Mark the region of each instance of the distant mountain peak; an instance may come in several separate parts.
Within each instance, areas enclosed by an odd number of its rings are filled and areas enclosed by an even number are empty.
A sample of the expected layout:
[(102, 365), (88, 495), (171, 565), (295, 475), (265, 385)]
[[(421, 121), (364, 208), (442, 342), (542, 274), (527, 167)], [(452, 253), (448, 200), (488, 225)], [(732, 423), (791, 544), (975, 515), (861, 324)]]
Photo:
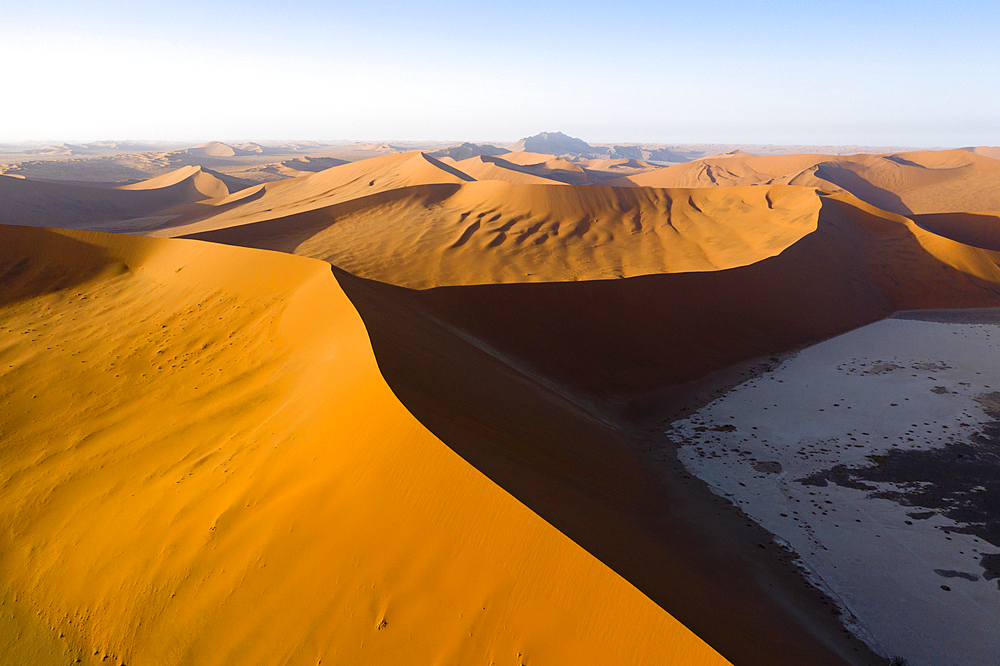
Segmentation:
[(466, 142), (459, 145), (428, 153), (431, 156), (436, 158), (449, 157), (458, 161), (478, 156), (490, 156), (501, 155), (510, 151), (490, 144), (477, 144)]
[(523, 138), (510, 149), (515, 152), (533, 152), (556, 155), (562, 155), (566, 154), (577, 155), (604, 153), (608, 151), (595, 148), (581, 139), (569, 136), (561, 132), (543, 132), (532, 136)]

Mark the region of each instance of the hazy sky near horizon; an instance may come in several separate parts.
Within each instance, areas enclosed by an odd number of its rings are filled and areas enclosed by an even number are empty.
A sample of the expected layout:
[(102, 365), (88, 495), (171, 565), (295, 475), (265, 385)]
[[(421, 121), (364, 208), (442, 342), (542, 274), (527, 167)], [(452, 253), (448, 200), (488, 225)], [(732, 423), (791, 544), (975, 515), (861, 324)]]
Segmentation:
[(0, 0), (0, 41), (7, 56), (0, 91), (0, 141), (135, 139), (192, 140), (284, 139), (417, 139), (510, 141), (541, 131), (563, 131), (591, 142), (680, 142), (955, 146), (1000, 144), (1000, 6), (995, 0), (791, 2), (554, 2), (511, 0), (503, 3), (442, 1), (423, 6), (404, 2), (232, 2), (71, 0), (31, 3)]

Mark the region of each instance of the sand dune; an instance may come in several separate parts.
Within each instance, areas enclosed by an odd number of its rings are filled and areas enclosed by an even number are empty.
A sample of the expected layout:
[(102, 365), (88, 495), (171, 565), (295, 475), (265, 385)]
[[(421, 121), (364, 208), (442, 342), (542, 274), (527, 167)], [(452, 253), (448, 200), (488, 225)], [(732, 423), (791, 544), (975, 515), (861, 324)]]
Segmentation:
[(606, 172), (617, 171), (626, 172), (640, 170), (653, 170), (655, 166), (639, 159), (629, 158), (617, 158), (613, 159), (579, 159), (575, 162), (589, 170), (606, 171)]
[[(372, 199), (363, 207), (351, 202), (271, 220), (187, 235), (198, 239), (286, 251), (323, 259), (358, 275), (413, 288), (449, 285), (608, 279), (647, 274), (717, 270), (752, 263), (778, 253), (814, 229), (820, 202), (814, 190), (794, 187), (673, 190), (524, 185), (493, 182), (397, 191), (397, 197)], [(168, 231), (179, 235), (187, 230), (183, 226)]]
[[(571, 184), (591, 184), (592, 180), (586, 170), (576, 163), (553, 155), (527, 152), (506, 153), (499, 157), (483, 157), (483, 161), (520, 173), (529, 174), (549, 180)], [(529, 182), (512, 179), (507, 182)], [(504, 178), (493, 178), (499, 180)]]
[(1000, 213), (945, 213), (917, 215), (912, 218), (919, 226), (933, 233), (970, 246), (1000, 252)]
[(928, 151), (882, 155), (831, 156), (827, 155), (789, 155), (761, 157), (745, 154), (706, 158), (608, 182), (612, 185), (630, 185), (644, 187), (706, 187), (782, 183), (830, 189), (843, 189), (876, 206), (900, 214), (966, 211), (971, 212), (1000, 210), (1000, 165), (990, 158), (960, 150), (947, 151)]
[[(983, 231), (970, 224), (945, 230), (878, 209), (846, 193), (832, 195), (797, 186), (726, 187), (677, 190), (527, 185), (478, 182), (395, 191), (397, 195), (331, 206), (260, 222), (189, 234), (198, 239), (285, 251), (323, 259), (356, 275), (414, 289), (453, 287), (475, 296), (457, 301), (439, 316), (490, 340), (494, 348), (511, 351), (543, 335), (522, 337), (517, 327), (493, 340), (510, 323), (553, 331), (552, 348), (524, 353), (543, 377), (558, 378), (601, 400), (624, 405), (649, 392), (692, 380), (745, 359), (777, 353), (861, 326), (901, 309), (996, 306), (1000, 272), (985, 240), (978, 248), (957, 241)], [(501, 288), (507, 283), (585, 282), (579, 287), (543, 286), (523, 292)], [(589, 344), (602, 349), (599, 363), (584, 362)], [(615, 278), (637, 278), (618, 287)]]
[(816, 228), (778, 254), (752, 264), (721, 270), (656, 274), (630, 279), (511, 285), (449, 286), (411, 293), (437, 317), (527, 367), (537, 376), (584, 397), (594, 409), (624, 412), (643, 409), (647, 396), (672, 394), (672, 387), (751, 358), (770, 356), (865, 325), (901, 309), (1000, 306), (1000, 256), (929, 233), (908, 220), (874, 209), (845, 194), (822, 198)]
[(555, 155), (546, 153), (527, 152), (516, 152), (506, 153), (503, 158), (505, 161), (523, 166), (539, 165), (554, 159), (559, 159)]
[(130, 185), (114, 188), (90, 187), (53, 182), (45, 182), (0, 175), (0, 223), (7, 224), (71, 228), (142, 229), (143, 222), (122, 224), (129, 220), (157, 215), (177, 206), (228, 195), (230, 191), (221, 178), (199, 167), (183, 167), (160, 177)]
[(162, 233), (168, 235), (181, 235), (247, 224), (310, 211), (338, 204), (349, 204), (353, 207), (364, 207), (372, 202), (405, 195), (406, 189), (429, 185), (451, 187), (472, 181), (472, 177), (445, 163), (418, 152), (388, 155), (338, 166), (303, 177), (267, 183), (254, 190), (254, 196), (242, 199), (243, 205), (232, 208), (233, 198), (221, 199), (193, 206), (170, 222), (171, 229)]
[(964, 150), (988, 157), (1000, 160), (1000, 147), (992, 146), (980, 146), (976, 147), (972, 147), (963, 149)]
[(248, 152), (261, 152), (259, 151), (244, 151), (241, 149), (219, 141), (214, 141), (206, 143), (183, 150), (186, 154), (213, 157), (230, 157)]
[(501, 158), (486, 156), (476, 156), (453, 163), (456, 168), (479, 181), (493, 180), (519, 184), (553, 184), (561, 181), (538, 174), (538, 169), (523, 166), (505, 160)]
[(724, 660), (650, 600), (452, 453), (402, 407), (380, 376), (362, 323), (325, 264), (301, 258), (188, 242), (4, 226), (0, 361), (4, 377), (0, 558), (5, 612), (0, 620), (4, 654), (41, 656), (32, 663), (205, 663), (575, 663), (724, 664)]
[(187, 166), (163, 175), (133, 184), (121, 186), (117, 189), (128, 190), (154, 190), (173, 186), (184, 183), (195, 190), (206, 198), (211, 198), (228, 196), (230, 192), (223, 181), (214, 173), (206, 169), (194, 166)]

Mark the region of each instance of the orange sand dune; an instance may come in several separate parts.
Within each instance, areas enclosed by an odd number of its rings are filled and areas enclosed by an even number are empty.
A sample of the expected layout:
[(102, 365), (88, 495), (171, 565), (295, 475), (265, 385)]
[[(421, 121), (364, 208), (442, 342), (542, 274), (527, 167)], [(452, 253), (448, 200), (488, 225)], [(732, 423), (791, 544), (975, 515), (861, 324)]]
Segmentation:
[(218, 141), (213, 141), (186, 149), (182, 152), (192, 155), (214, 157), (231, 157), (240, 154), (245, 154), (249, 152)]
[(5, 659), (30, 663), (199, 664), (575, 663), (724, 664), (723, 659), (649, 599), (455, 455), (403, 408), (380, 376), (364, 327), (325, 263), (301, 258), (200, 243), (3, 226), (0, 247), (0, 372), (4, 373), (0, 449), (0, 576), (3, 582), (0, 640)]
[(559, 157), (545, 156), (549, 158), (542, 162), (521, 165), (537, 175), (570, 184), (581, 185), (591, 183), (591, 178), (584, 168), (575, 163)]
[[(589, 184), (591, 180), (586, 170), (576, 163), (563, 158), (545, 154), (544, 153), (506, 153), (501, 156), (495, 157), (483, 156), (483, 160), (499, 167), (511, 170), (520, 173), (531, 174), (549, 180), (553, 180), (569, 184)], [(512, 182), (535, 182), (504, 178), (492, 178)], [(476, 161), (466, 160), (458, 164), (468, 163), (475, 165)]]
[(125, 185), (118, 188), (124, 190), (151, 190), (171, 187), (185, 182), (207, 198), (211, 198), (228, 196), (230, 192), (224, 183), (210, 171), (196, 166), (185, 166), (158, 177), (153, 178), (129, 185)]
[[(252, 195), (248, 193), (201, 203), (189, 207), (174, 217), (168, 226), (173, 228), (160, 234), (179, 235), (280, 218), (284, 216), (350, 202), (352, 207), (363, 207), (373, 202), (405, 195), (406, 188), (418, 188), (429, 185), (444, 185), (452, 188), (475, 179), (453, 167), (421, 152), (393, 154), (341, 165), (302, 177), (266, 183), (253, 189)], [(237, 201), (243, 201), (239, 206), (231, 205)]]
[(607, 183), (611, 185), (650, 187), (706, 187), (769, 184), (785, 180), (831, 157), (820, 155), (798, 155), (758, 156), (742, 153), (738, 155), (723, 154), (661, 168)]
[(187, 166), (146, 181), (116, 188), (89, 187), (55, 182), (45, 182), (0, 175), (0, 223), (7, 224), (72, 228), (113, 228), (141, 229), (149, 226), (149, 221), (121, 224), (125, 221), (154, 216), (175, 207), (216, 197), (225, 197), (230, 192), (225, 183), (215, 175), (198, 167)]
[(554, 159), (560, 159), (555, 156), (550, 154), (527, 152), (512, 152), (506, 153), (502, 156), (505, 161), (522, 166), (540, 165)]
[(829, 189), (843, 189), (865, 201), (888, 211), (902, 214), (964, 211), (977, 212), (1000, 209), (1000, 164), (988, 157), (962, 150), (925, 151), (884, 155), (829, 156), (825, 155), (754, 156), (746, 154), (702, 159), (612, 181), (606, 184), (648, 187), (703, 187), (782, 183)]
[[(966, 245), (926, 230), (907, 219), (870, 206), (848, 194), (818, 197), (819, 209), (809, 223), (813, 229), (782, 249), (753, 263), (716, 270), (661, 272), (624, 280), (548, 281), (537, 284), (452, 285), (412, 292), (410, 296), (431, 309), (433, 319), (448, 322), (489, 348), (498, 350), (517, 367), (530, 368), (532, 375), (558, 384), (597, 411), (617, 416), (642, 407), (648, 395), (670, 394), (675, 386), (751, 358), (773, 355), (871, 323), (897, 310), (1000, 306), (1000, 254)], [(371, 258), (366, 272), (383, 282), (408, 279), (407, 265)], [(510, 282), (527, 282), (510, 273)], [(494, 255), (483, 254), (482, 264)]]
[(637, 159), (617, 158), (619, 159), (578, 159), (573, 162), (589, 170), (593, 170), (607, 172), (619, 171), (625, 173), (629, 172), (650, 170), (658, 168), (651, 164)]
[[(511, 184), (498, 182), (476, 182), (454, 187), (399, 191), (395, 198), (370, 199), (365, 207), (343, 204), (265, 221), (187, 235), (198, 239), (279, 250), (323, 259), (358, 275), (413, 288), (471, 284), (608, 279), (655, 273), (717, 270), (752, 263), (778, 253), (815, 228), (820, 201), (813, 189), (792, 187), (668, 190)], [(167, 231), (178, 235), (188, 230), (181, 227)]]
[(261, 174), (265, 173), (278, 175), (284, 178), (292, 178), (304, 176), (330, 168), (349, 163), (344, 160), (332, 157), (316, 157), (304, 156), (248, 168), (244, 173), (248, 175)]
[[(501, 166), (537, 175), (552, 180), (569, 184), (600, 184), (611, 179), (637, 174), (659, 168), (653, 165), (637, 159), (627, 159), (623, 158), (611, 159), (565, 158), (535, 153), (509, 153), (501, 156)], [(496, 178), (510, 182), (519, 182), (511, 179)]]
[(957, 213), (926, 214), (913, 216), (913, 220), (921, 227), (935, 234), (975, 247), (1000, 252), (1000, 212), (986, 213)]
[(497, 157), (483, 156), (477, 156), (453, 163), (455, 167), (479, 181), (494, 180), (518, 184), (550, 184), (562, 182), (536, 173), (531, 167), (524, 167)]

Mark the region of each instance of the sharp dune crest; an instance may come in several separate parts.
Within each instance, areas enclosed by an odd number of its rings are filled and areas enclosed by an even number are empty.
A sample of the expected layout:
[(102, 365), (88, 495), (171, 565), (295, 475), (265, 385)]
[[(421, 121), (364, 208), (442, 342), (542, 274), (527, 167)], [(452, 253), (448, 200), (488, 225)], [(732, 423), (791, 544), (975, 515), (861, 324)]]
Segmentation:
[[(726, 664), (725, 660), (625, 581), (451, 452), (402, 407), (379, 374), (363, 324), (326, 265), (320, 261), (202, 243), (3, 226), (0, 349), (4, 379), (0, 562), (6, 585), (0, 634), (5, 654), (59, 653), (90, 663), (204, 664), (469, 662), (485, 658), (512, 663)], [(24, 636), (50, 637), (30, 645)]]
[(203, 198), (213, 198), (229, 196), (230, 192), (225, 183), (214, 173), (206, 169), (195, 166), (186, 166), (161, 176), (133, 184), (121, 186), (117, 189), (126, 190), (152, 190), (176, 186), (185, 182), (192, 188), (203, 195)]

